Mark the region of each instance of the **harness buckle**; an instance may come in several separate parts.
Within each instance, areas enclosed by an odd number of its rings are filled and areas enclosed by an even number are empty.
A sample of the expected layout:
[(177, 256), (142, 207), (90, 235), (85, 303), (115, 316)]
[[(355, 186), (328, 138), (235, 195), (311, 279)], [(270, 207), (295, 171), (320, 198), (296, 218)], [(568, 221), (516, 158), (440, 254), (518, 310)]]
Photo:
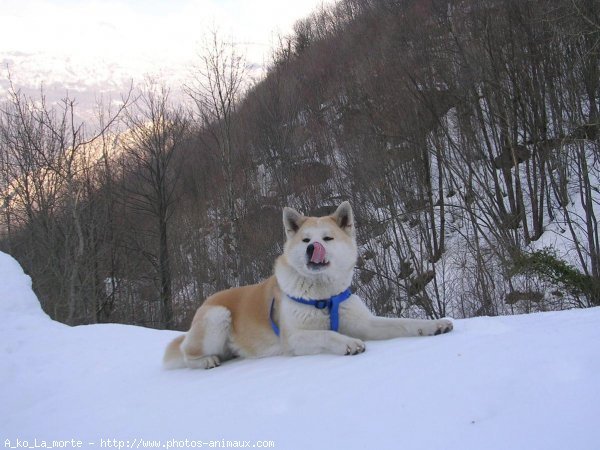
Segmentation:
[(327, 300), (316, 300), (314, 306), (318, 309), (323, 309), (329, 306), (329, 301)]

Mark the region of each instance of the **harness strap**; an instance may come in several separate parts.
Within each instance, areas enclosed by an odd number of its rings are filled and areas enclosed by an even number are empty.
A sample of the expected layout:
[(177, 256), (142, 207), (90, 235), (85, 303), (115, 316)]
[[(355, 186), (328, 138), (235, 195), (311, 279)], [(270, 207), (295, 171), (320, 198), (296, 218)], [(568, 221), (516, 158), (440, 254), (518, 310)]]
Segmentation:
[(273, 316), (274, 308), (275, 298), (273, 298), (272, 301), (270, 308), (270, 315), (269, 313), (270, 319), (270, 323), (273, 330), (276, 336), (280, 336), (280, 330), (276, 323), (275, 322)]
[[(327, 299), (314, 300), (312, 299), (306, 299), (299, 297), (287, 296), (292, 300), (302, 304), (313, 306), (318, 309), (328, 308), (330, 316), (330, 329), (337, 332), (339, 328), (339, 305), (346, 300), (352, 295), (351, 289), (349, 288), (344, 291)], [(273, 318), (274, 305), (275, 299), (273, 298), (270, 309), (270, 320), (271, 326), (275, 334), (278, 336), (280, 335), (280, 330)]]

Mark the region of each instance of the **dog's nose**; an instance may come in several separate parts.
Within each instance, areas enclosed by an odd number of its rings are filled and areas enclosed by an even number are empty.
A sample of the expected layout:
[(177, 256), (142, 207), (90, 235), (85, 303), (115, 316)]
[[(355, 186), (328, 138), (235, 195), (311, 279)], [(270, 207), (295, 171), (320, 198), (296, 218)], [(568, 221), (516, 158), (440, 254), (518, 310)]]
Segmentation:
[(306, 252), (309, 257), (309, 258), (313, 258), (312, 257), (314, 250), (314, 244), (311, 243), (311, 244), (307, 246)]

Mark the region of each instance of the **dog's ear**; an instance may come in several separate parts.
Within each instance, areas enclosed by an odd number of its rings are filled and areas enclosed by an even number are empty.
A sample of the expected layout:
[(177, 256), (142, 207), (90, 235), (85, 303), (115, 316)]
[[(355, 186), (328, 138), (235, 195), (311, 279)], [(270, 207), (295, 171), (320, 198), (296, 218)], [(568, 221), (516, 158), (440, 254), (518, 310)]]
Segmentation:
[(307, 218), (292, 208), (286, 207), (283, 210), (283, 223), (287, 238), (290, 238), (297, 232)]
[(350, 236), (354, 236), (354, 218), (352, 209), (350, 203), (347, 201), (343, 201), (339, 206), (335, 212), (332, 216), (336, 222), (338, 226)]

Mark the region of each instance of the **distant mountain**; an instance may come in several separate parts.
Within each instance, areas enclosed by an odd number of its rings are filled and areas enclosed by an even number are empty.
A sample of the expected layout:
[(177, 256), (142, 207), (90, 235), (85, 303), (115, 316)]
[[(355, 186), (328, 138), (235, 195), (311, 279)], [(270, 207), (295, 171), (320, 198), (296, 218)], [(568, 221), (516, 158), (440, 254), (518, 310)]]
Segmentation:
[[(166, 83), (173, 89), (175, 96), (180, 95), (182, 85), (189, 80), (193, 65), (192, 54), (189, 61), (168, 61), (156, 62), (142, 56), (136, 61), (124, 59), (118, 62), (112, 61), (76, 58), (58, 53), (53, 55), (15, 51), (0, 52), (0, 74), (0, 95), (6, 94), (10, 87), (9, 74), (15, 88), (32, 97), (39, 97), (41, 88), (50, 104), (61, 100), (68, 94), (71, 99), (76, 99), (78, 106), (77, 110), (82, 120), (94, 120), (97, 102), (102, 99), (105, 104), (109, 101), (119, 101), (122, 95), (127, 93), (131, 86), (139, 86), (145, 77), (152, 77)], [(263, 76), (265, 68), (260, 58), (255, 56), (246, 62), (250, 79), (257, 79)]]
[(82, 61), (68, 56), (50, 55), (14, 51), (0, 53), (0, 61), (3, 68), (3, 75), (0, 79), (0, 93), (5, 93), (10, 89), (9, 72), (15, 89), (20, 90), (28, 96), (39, 97), (42, 88), (49, 104), (61, 100), (68, 92), (69, 97), (77, 100), (78, 106), (77, 110), (83, 120), (88, 120), (94, 117), (95, 106), (102, 97), (106, 103), (109, 99), (119, 99), (121, 94), (126, 92), (134, 79), (140, 78), (140, 74), (123, 64), (88, 61)]

